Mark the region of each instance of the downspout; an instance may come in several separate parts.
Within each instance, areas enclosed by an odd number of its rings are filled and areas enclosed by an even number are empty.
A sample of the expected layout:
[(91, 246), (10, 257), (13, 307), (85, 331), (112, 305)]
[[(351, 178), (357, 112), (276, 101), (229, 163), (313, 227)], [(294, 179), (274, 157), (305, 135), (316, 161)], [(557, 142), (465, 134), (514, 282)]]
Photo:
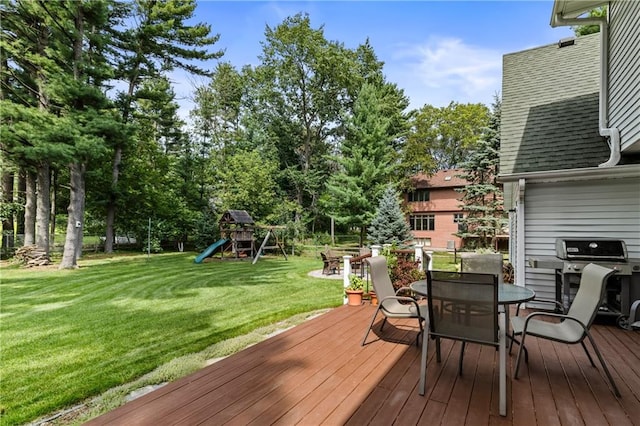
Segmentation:
[(608, 138), (608, 142), (610, 150), (610, 157), (606, 162), (599, 165), (599, 167), (613, 167), (619, 163), (621, 156), (621, 151), (619, 130), (614, 127), (608, 127), (608, 26), (607, 17), (597, 17), (565, 19), (558, 13), (550, 24), (554, 27), (561, 26), (574, 26), (596, 24), (600, 26), (601, 42), (600, 87), (599, 98), (599, 132), (600, 136)]
[(525, 196), (526, 180), (522, 177), (518, 182), (517, 192), (516, 217), (516, 252), (515, 279), (515, 283), (520, 286), (525, 286), (526, 278), (526, 274), (525, 253), (526, 248), (525, 213)]

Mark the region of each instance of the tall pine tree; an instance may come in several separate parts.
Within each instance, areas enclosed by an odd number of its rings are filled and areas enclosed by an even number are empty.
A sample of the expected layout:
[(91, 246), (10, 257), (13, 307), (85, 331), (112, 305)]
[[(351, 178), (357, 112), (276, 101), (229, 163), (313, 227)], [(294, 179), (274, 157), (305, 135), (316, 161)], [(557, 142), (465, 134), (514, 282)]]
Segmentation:
[[(158, 77), (173, 69), (180, 68), (194, 75), (211, 75), (209, 71), (194, 65), (195, 61), (204, 61), (221, 57), (223, 52), (211, 52), (207, 49), (218, 41), (220, 35), (211, 35), (211, 26), (203, 23), (190, 24), (189, 21), (193, 19), (196, 6), (196, 0), (169, 0), (165, 1), (147, 0), (139, 0), (130, 4), (131, 9), (126, 11), (129, 22), (134, 24), (121, 31), (114, 31), (115, 64), (116, 72), (115, 79), (126, 82), (127, 90), (118, 94), (118, 106), (124, 123), (129, 124), (132, 119), (137, 100), (143, 97), (144, 91), (140, 92), (140, 88), (145, 80)], [(126, 155), (131, 153), (130, 140), (117, 140), (113, 146), (110, 193), (106, 204), (105, 253), (113, 252), (116, 212), (119, 202), (121, 187), (119, 182), (122, 164), (126, 162)]]
[(372, 220), (376, 207), (375, 200), (379, 199), (386, 185), (392, 177), (393, 169), (390, 165), (394, 163), (395, 153), (391, 143), (397, 135), (391, 134), (392, 122), (385, 110), (385, 100), (381, 95), (380, 88), (365, 82), (354, 105), (353, 114), (346, 124), (346, 137), (341, 147), (341, 155), (334, 157), (339, 167), (339, 172), (331, 176), (327, 184), (327, 194), (323, 200), (327, 210), (335, 219), (337, 223), (360, 227), (362, 245), (365, 227)]
[(493, 104), (488, 126), (484, 131), (482, 137), (461, 165), (463, 172), (460, 176), (471, 183), (460, 190), (463, 204), (462, 209), (465, 215), (461, 222), (461, 230), (456, 235), (466, 240), (467, 244), (473, 244), (478, 248), (488, 248), (495, 247), (495, 240), (497, 235), (501, 234), (506, 222), (503, 206), (503, 196), (502, 189), (497, 181), (499, 162), (500, 138), (501, 100), (496, 96)]

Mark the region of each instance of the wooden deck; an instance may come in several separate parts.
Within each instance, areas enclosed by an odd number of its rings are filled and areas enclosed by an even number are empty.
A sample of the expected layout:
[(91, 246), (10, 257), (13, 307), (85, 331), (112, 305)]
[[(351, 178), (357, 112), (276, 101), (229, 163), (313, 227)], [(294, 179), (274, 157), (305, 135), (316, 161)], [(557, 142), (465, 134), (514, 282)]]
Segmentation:
[(516, 351), (508, 358), (507, 388), (508, 416), (498, 416), (498, 352), (491, 347), (469, 344), (465, 352), (463, 377), (457, 374), (459, 344), (443, 340), (443, 359), (441, 364), (436, 363), (432, 344), (429, 348), (427, 395), (418, 395), (420, 349), (415, 345), (416, 321), (393, 320), (379, 333), (380, 317), (365, 346), (359, 345), (375, 308), (369, 305), (358, 307), (343, 306), (233, 355), (92, 420), (89, 424), (158, 425), (234, 424), (325, 425), (351, 424), (408, 425), (422, 424), (467, 425), (510, 424), (515, 425), (640, 425), (640, 332), (625, 331), (612, 325), (595, 325), (592, 332), (623, 395), (619, 400), (613, 395), (601, 370), (591, 367), (581, 347), (528, 338), (529, 364), (522, 367), (519, 380), (512, 380)]

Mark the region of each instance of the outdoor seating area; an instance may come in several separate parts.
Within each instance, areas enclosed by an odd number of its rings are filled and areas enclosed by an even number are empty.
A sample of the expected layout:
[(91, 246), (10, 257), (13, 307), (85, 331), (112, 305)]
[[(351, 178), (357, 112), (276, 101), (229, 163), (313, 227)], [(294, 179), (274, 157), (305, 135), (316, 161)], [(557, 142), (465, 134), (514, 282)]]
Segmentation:
[(418, 394), (421, 349), (414, 344), (419, 329), (414, 319), (390, 319), (384, 331), (380, 333), (381, 317), (375, 324), (367, 344), (361, 346), (361, 338), (375, 310), (374, 306), (365, 304), (359, 307), (342, 306), (224, 359), (180, 380), (176, 381), (93, 420), (90, 424), (196, 424), (202, 422), (209, 424), (247, 424), (253, 421), (262, 424), (367, 424), (375, 420), (379, 424), (440, 424), (447, 425), (500, 423), (513, 425), (584, 424), (633, 425), (640, 416), (640, 339), (638, 333), (624, 330), (609, 324), (593, 324), (591, 332), (607, 361), (621, 393), (620, 399), (614, 396), (602, 371), (589, 365), (581, 348), (530, 336), (527, 340), (529, 363), (521, 365), (520, 378), (514, 381), (515, 353), (506, 358), (506, 395), (508, 408), (506, 417), (499, 416), (498, 353), (492, 346), (467, 345), (463, 362), (464, 374), (458, 375), (460, 342), (446, 339), (441, 342), (441, 362), (437, 363), (434, 344), (428, 350), (426, 391), (424, 397)]

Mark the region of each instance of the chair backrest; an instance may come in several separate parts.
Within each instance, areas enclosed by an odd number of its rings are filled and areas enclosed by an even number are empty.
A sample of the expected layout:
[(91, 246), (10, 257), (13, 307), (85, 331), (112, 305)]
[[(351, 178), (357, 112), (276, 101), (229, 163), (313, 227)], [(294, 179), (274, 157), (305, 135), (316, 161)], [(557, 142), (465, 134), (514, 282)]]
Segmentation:
[(386, 257), (382, 256), (376, 256), (365, 259), (370, 266), (370, 271), (369, 271), (372, 283), (378, 299), (380, 301), (386, 297), (393, 296), (396, 294), (389, 275)]
[(469, 272), (489, 274), (497, 275), (499, 283), (503, 283), (503, 259), (502, 254), (498, 253), (476, 254), (478, 253), (463, 253), (461, 256), (461, 272)]
[(594, 319), (602, 302), (607, 281), (609, 277), (615, 273), (614, 270), (594, 264), (588, 264), (583, 269), (578, 290), (572, 302), (567, 315), (577, 319), (589, 328)]
[(499, 341), (498, 336), (498, 277), (493, 274), (487, 274), (439, 271), (428, 271), (427, 278), (428, 307), (430, 334), (435, 336), (497, 346)]

